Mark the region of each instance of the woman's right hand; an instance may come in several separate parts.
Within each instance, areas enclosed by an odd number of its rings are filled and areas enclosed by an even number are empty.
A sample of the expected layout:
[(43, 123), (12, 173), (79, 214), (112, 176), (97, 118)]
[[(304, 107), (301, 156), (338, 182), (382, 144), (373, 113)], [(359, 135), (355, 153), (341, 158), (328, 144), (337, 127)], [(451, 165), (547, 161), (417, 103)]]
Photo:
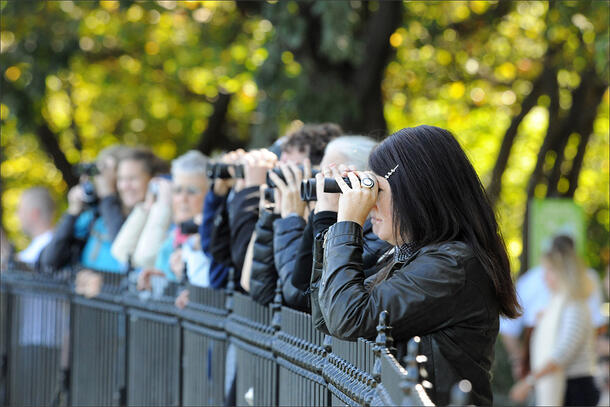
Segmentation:
[(83, 195), (83, 191), (82, 186), (79, 184), (71, 188), (68, 194), (68, 207), (67, 212), (74, 216), (78, 216), (82, 212), (84, 208)]
[[(342, 193), (339, 199), (339, 208), (337, 214), (337, 222), (350, 221), (357, 223), (363, 226), (372, 208), (375, 206), (378, 193), (378, 186), (375, 180), (376, 176), (370, 172), (355, 171), (352, 169), (346, 172), (346, 168), (339, 167), (340, 175), (335, 175), (335, 179)], [(368, 178), (372, 183), (372, 187), (364, 187), (360, 181)], [(343, 180), (346, 175), (349, 179), (351, 187)]]

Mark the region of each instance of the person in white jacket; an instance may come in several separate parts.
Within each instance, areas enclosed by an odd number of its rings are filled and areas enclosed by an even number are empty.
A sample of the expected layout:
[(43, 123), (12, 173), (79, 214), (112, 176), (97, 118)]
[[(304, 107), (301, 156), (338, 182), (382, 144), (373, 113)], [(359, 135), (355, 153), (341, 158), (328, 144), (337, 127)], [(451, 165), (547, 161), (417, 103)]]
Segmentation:
[(202, 213), (204, 198), (208, 188), (208, 182), (206, 174), (207, 157), (197, 151), (192, 150), (172, 161), (171, 180), (159, 176), (152, 180), (145, 202), (136, 207), (123, 226), (112, 247), (113, 255), (125, 263), (130, 261), (133, 268), (141, 270), (139, 281), (139, 288), (148, 288), (150, 284), (150, 277), (154, 275), (163, 276), (169, 280), (175, 281), (181, 279), (185, 261), (189, 280), (198, 285), (207, 285), (206, 273), (209, 268), (209, 262), (197, 245), (198, 234), (189, 236), (181, 233), (179, 226), (182, 222), (192, 220)]

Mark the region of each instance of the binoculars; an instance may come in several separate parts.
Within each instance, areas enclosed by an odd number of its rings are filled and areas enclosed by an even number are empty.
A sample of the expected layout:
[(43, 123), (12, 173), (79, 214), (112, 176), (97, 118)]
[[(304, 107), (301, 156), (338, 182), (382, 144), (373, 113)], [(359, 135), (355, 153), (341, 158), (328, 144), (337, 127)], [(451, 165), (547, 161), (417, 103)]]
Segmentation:
[[(283, 173), (281, 168), (277, 167), (272, 169), (267, 172), (266, 181), (267, 186), (270, 188), (276, 188), (276, 185), (272, 180), (269, 175), (272, 172), (276, 174), (282, 181), (286, 182), (286, 180)], [(315, 177), (315, 175), (320, 171), (316, 170), (313, 170), (312, 168), (312, 176)], [(302, 165), (298, 165), (299, 170), (302, 172), (304, 171), (304, 167)]]
[(99, 168), (95, 162), (84, 162), (86, 163), (81, 163), (76, 165), (75, 169), (76, 173), (78, 176), (85, 175), (92, 177), (100, 174)]
[(199, 229), (199, 227), (192, 219), (180, 223), (180, 230), (182, 234), (193, 234), (198, 233)]
[(88, 181), (81, 182), (82, 191), (83, 189), (82, 202), (86, 205), (91, 206), (95, 205), (98, 201), (98, 197), (94, 186), (92, 182)]
[[(303, 180), (301, 184), (300, 195), (303, 201), (317, 201), (316, 181), (315, 177), (307, 180)], [(342, 192), (337, 182), (334, 178), (324, 178), (324, 192), (331, 193), (340, 193)], [(343, 177), (343, 179), (347, 185), (351, 188), (351, 180), (347, 177)]]
[(211, 179), (229, 179), (233, 177), (229, 171), (230, 166), (234, 169), (235, 178), (244, 178), (244, 169), (243, 165), (239, 164), (215, 163), (208, 163), (206, 169), (206, 175)]

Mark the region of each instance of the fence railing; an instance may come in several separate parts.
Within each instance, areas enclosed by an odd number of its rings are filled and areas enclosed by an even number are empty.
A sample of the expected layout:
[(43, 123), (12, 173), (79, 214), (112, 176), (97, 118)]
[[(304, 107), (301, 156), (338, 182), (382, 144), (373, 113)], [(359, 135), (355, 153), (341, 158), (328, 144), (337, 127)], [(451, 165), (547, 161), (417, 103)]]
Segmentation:
[[(410, 343), (405, 370), (394, 357), (386, 315), (381, 315), (376, 341), (347, 342), (323, 334), (314, 328), (310, 315), (281, 306), (281, 294), (277, 291), (274, 303), (268, 307), (261, 306), (245, 295), (230, 289), (225, 291), (189, 286), (190, 300), (184, 309), (176, 308), (174, 300), (181, 287), (170, 283), (153, 295), (135, 292), (127, 276), (101, 272), (104, 283), (100, 292), (90, 299), (76, 293), (74, 279), (69, 275), (42, 275), (12, 270), (3, 273), (0, 286), (0, 394), (2, 405), (141, 406), (192, 406), (234, 404), (242, 406), (262, 405), (266, 406), (407, 405), (432, 405), (420, 380), (416, 341)], [(232, 387), (236, 400), (226, 399)]]

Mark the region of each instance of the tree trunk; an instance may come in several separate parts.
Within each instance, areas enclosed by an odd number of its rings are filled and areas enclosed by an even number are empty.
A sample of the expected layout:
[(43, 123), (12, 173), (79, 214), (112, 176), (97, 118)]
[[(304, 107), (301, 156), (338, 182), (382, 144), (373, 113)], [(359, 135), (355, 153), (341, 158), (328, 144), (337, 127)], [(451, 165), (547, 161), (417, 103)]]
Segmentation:
[(562, 174), (561, 168), (564, 161), (565, 148), (572, 133), (576, 132), (580, 125), (582, 118), (586, 113), (585, 110), (591, 109), (591, 105), (584, 105), (587, 101), (589, 93), (595, 79), (595, 73), (590, 71), (585, 71), (581, 76), (581, 82), (577, 89), (572, 92), (572, 104), (568, 116), (562, 120), (558, 135), (556, 139), (555, 151), (557, 156), (548, 179), (547, 197), (553, 197), (560, 196), (557, 187)]
[(547, 153), (552, 147), (558, 132), (559, 114), (560, 109), (559, 100), (559, 87), (556, 78), (556, 70), (552, 68), (552, 72), (548, 75), (546, 84), (547, 92), (550, 96), (549, 117), (547, 131), (543, 142), (539, 150), (535, 167), (528, 183), (527, 190), (526, 206), (523, 219), (522, 234), (522, 251), (520, 257), (520, 264), (519, 275), (523, 274), (529, 267), (529, 219), (530, 211), (529, 204), (534, 195), (535, 189), (542, 174)]
[(232, 95), (221, 90), (220, 89), (217, 98), (213, 105), (214, 110), (208, 121), (208, 125), (201, 135), (198, 143), (196, 149), (207, 155), (216, 149), (225, 150), (231, 150), (237, 147), (240, 143), (231, 139), (228, 135), (226, 130), (227, 126), (226, 119), (228, 108)]
[(351, 117), (346, 120), (345, 126), (347, 130), (365, 133), (387, 132), (387, 126), (384, 115), (383, 100), (381, 86), (384, 71), (390, 58), (394, 51), (389, 42), (390, 37), (402, 22), (403, 8), (402, 2), (379, 2), (379, 8), (370, 18), (364, 31), (366, 40), (364, 53), (366, 57), (362, 64), (354, 71), (352, 83), (359, 84), (355, 87), (360, 113), (355, 117)]
[(581, 137), (577, 153), (573, 160), (570, 172), (567, 177), (569, 184), (569, 188), (565, 195), (572, 198), (578, 185), (578, 179), (582, 166), (588, 142), (589, 142), (599, 105), (602, 101), (603, 96), (609, 86), (598, 81), (590, 89), (584, 102), (588, 107), (585, 112), (581, 115), (578, 131)]
[(492, 205), (494, 207), (499, 198), (502, 187), (502, 177), (506, 169), (510, 155), (511, 150), (517, 135), (519, 126), (525, 117), (536, 104), (540, 95), (552, 89), (551, 84), (555, 81), (556, 71), (550, 62), (555, 51), (550, 51), (545, 60), (545, 64), (546, 68), (534, 82), (531, 92), (525, 98), (522, 103), (520, 112), (513, 118), (509, 127), (506, 131), (492, 172), (491, 180), (487, 188), (487, 194)]
[(537, 156), (536, 165), (529, 180), (527, 188), (527, 201), (529, 201), (534, 195), (536, 187), (542, 177), (547, 154), (551, 150), (555, 150), (556, 140), (560, 130), (559, 121), (560, 114), (559, 93), (559, 86), (556, 79), (556, 70), (553, 70), (553, 75), (549, 84), (550, 89), (548, 93), (550, 97), (549, 115), (547, 131), (544, 139)]
[(79, 183), (79, 178), (74, 174), (72, 166), (59, 146), (56, 136), (45, 123), (38, 126), (37, 128), (36, 135), (44, 150), (50, 155), (56, 168), (59, 169), (62, 175), (69, 188)]

